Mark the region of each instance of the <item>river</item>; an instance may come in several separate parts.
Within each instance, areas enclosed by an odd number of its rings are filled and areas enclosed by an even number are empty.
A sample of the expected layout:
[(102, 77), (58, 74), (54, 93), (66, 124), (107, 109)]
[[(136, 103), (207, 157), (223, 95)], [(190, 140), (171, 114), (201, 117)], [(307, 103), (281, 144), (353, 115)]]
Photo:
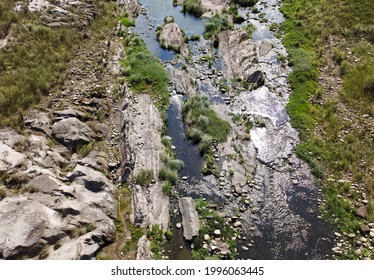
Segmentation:
[[(188, 176), (188, 181), (180, 183), (177, 188), (181, 196), (202, 196), (221, 205), (219, 210), (229, 216), (240, 214), (243, 226), (241, 233), (237, 238), (238, 259), (323, 259), (331, 249), (332, 243), (331, 230), (318, 214), (319, 193), (309, 169), (306, 164), (296, 157), (295, 148), (299, 140), (296, 131), (291, 127), (289, 118), (285, 108), (290, 91), (287, 81), (287, 76), (291, 69), (282, 67), (277, 59), (277, 53), (287, 54), (281, 42), (268, 28), (273, 23), (279, 24), (285, 19), (279, 11), (280, 1), (275, 0), (261, 1), (254, 6), (263, 14), (261, 19), (258, 14), (253, 14), (251, 9), (240, 8), (239, 12), (246, 21), (235, 28), (250, 23), (254, 25), (253, 42), (259, 46), (264, 41), (270, 42), (273, 46), (269, 54), (258, 59), (259, 66), (268, 79), (264, 86), (252, 91), (243, 91), (231, 98), (231, 104), (225, 104), (224, 100), (228, 98), (227, 94), (222, 92), (219, 86), (219, 82), (227, 79), (219, 52), (210, 42), (203, 39), (189, 45), (194, 55), (192, 61), (188, 62), (181, 58), (176, 58), (174, 52), (162, 49), (157, 41), (155, 32), (158, 25), (162, 24), (165, 16), (173, 16), (175, 21), (188, 35), (201, 35), (204, 31), (204, 20), (181, 12), (181, 8), (173, 6), (172, 0), (140, 0), (143, 10), (136, 20), (136, 31), (146, 43), (150, 51), (162, 60), (169, 73), (185, 64), (196, 82), (196, 93), (208, 96), (214, 108), (220, 116), (229, 120), (234, 130), (238, 129), (229, 116), (230, 113), (245, 114), (254, 120), (261, 118), (263, 125), (259, 126), (255, 125), (250, 131), (251, 137), (249, 141), (232, 140), (227, 146), (233, 144), (238, 146), (245, 161), (241, 169), (250, 170), (252, 181), (243, 187), (246, 197), (233, 196), (231, 184), (226, 177), (221, 179), (228, 183), (221, 188), (216, 187), (220, 184), (217, 178), (210, 176), (206, 177), (201, 175), (201, 157), (197, 146), (189, 143), (184, 134), (184, 125), (181, 119), (181, 107), (186, 96), (175, 94), (175, 83), (170, 85), (170, 91), (174, 93), (171, 98), (171, 107), (167, 110), (168, 120), (167, 134), (171, 137), (176, 157), (184, 161), (186, 165), (181, 172), (181, 176)], [(179, 214), (177, 210), (172, 218), (174, 237), (165, 247), (165, 255), (172, 259), (191, 259), (189, 244), (183, 240), (182, 231), (175, 228), (174, 224), (180, 221)], [(227, 159), (226, 155), (223, 151), (218, 166), (224, 170), (226, 166), (234, 163)], [(200, 58), (208, 54), (216, 58), (215, 63), (201, 62)], [(243, 198), (252, 201), (251, 206), (246, 209), (242, 204)], [(172, 202), (172, 213), (177, 208), (176, 201)], [(222, 145), (222, 151), (230, 148)], [(278, 94), (277, 87), (283, 94)]]

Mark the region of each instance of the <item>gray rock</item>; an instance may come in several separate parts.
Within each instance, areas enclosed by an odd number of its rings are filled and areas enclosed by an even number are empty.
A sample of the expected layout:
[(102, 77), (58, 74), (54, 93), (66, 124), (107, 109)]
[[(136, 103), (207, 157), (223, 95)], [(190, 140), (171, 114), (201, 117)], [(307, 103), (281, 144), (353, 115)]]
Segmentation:
[(189, 54), (188, 47), (188, 46), (185, 41), (182, 33), (178, 25), (179, 24), (177, 24), (173, 22), (168, 22), (170, 23), (165, 24), (162, 29), (158, 39), (165, 48), (178, 49), (179, 49), (181, 53), (183, 56), (187, 56)]
[(366, 234), (370, 232), (370, 229), (368, 225), (362, 224), (360, 226), (360, 231), (364, 234)]
[(239, 195), (241, 195), (243, 192), (242, 188), (238, 186), (237, 185), (234, 189), (235, 193)]
[(52, 132), (51, 127), (51, 121), (47, 113), (42, 112), (34, 110), (31, 110), (24, 118), (24, 122), (25, 126), (29, 127), (34, 130), (39, 131), (49, 136)]
[(356, 211), (356, 215), (360, 217), (365, 219), (366, 218), (368, 214), (367, 207), (364, 205), (360, 206)]
[(242, 223), (240, 221), (236, 221), (233, 225), (234, 228), (237, 228), (242, 226)]
[(221, 235), (221, 231), (219, 229), (215, 229), (217, 230), (213, 230), (215, 231), (213, 232), (215, 237), (220, 237)]
[(92, 141), (94, 137), (94, 132), (87, 125), (76, 118), (69, 118), (56, 122), (52, 127), (52, 136), (57, 140), (67, 147), (73, 149), (77, 149), (78, 146), (86, 144)]
[(257, 69), (253, 69), (256, 67), (254, 61), (256, 58), (256, 48), (253, 42), (249, 37), (245, 30), (234, 30), (232, 31), (224, 31), (219, 34), (219, 43), (220, 53), (223, 54), (223, 61), (226, 68), (228, 78), (241, 78), (247, 80), (250, 75)]
[(0, 141), (0, 172), (4, 172), (19, 166), (27, 162), (27, 156), (22, 153), (18, 152), (7, 145), (3, 144)]
[(46, 193), (51, 193), (62, 189), (62, 187), (58, 182), (57, 180), (45, 174), (43, 174), (31, 180), (27, 185), (29, 187), (36, 191)]
[(142, 190), (143, 189), (139, 186), (137, 185), (132, 188), (132, 199), (131, 203), (132, 207), (131, 217), (131, 221), (134, 225), (139, 226), (145, 229), (147, 226), (149, 222), (149, 215), (148, 202), (146, 196)]
[(256, 89), (264, 85), (265, 83), (265, 75), (262, 71), (258, 70), (249, 75), (249, 76), (247, 80), (251, 85), (252, 83), (252, 89)]
[(150, 225), (158, 225), (162, 228), (163, 232), (167, 231), (169, 227), (170, 213), (169, 215), (170, 201), (169, 197), (164, 194), (161, 187), (160, 183), (155, 183), (151, 190), (149, 208), (149, 221)]
[(84, 120), (86, 116), (86, 114), (80, 111), (72, 109), (73, 108), (67, 108), (67, 109), (60, 111), (56, 111), (52, 114), (54, 115), (54, 120), (57, 121), (68, 118), (77, 118), (81, 120)]
[(183, 234), (185, 239), (187, 240), (191, 240), (197, 235), (200, 228), (199, 218), (196, 209), (194, 200), (190, 197), (184, 197), (179, 199), (179, 208), (182, 216)]
[(137, 256), (136, 259), (139, 260), (152, 260), (153, 258), (153, 254), (150, 247), (150, 242), (145, 235), (139, 239), (138, 246)]
[(60, 229), (63, 228), (63, 222), (61, 217), (58, 213), (38, 202), (29, 200), (23, 196), (18, 196), (20, 197), (9, 198), (0, 201), (0, 259), (13, 258), (18, 258), (22, 256), (36, 256), (42, 248), (47, 244), (46, 240), (41, 238), (47, 235), (51, 238), (60, 234)]

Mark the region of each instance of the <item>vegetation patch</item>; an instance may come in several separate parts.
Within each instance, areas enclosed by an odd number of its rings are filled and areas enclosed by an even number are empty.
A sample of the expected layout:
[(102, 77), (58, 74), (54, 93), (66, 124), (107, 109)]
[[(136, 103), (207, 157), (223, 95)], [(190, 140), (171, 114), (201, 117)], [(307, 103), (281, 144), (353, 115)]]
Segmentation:
[[(193, 241), (194, 248), (192, 250), (192, 255), (193, 259), (197, 260), (212, 259), (236, 259), (236, 242), (233, 237), (237, 234), (236, 233), (226, 220), (213, 210), (208, 208), (208, 202), (200, 198), (195, 200), (196, 205), (196, 209), (199, 215), (200, 223), (200, 228), (199, 232), (197, 236)], [(222, 242), (226, 243), (229, 250), (227, 254), (222, 255), (217, 252), (212, 251), (209, 253), (207, 249), (203, 248), (204, 244), (209, 244), (215, 238), (214, 231), (219, 229), (220, 233), (220, 237), (219, 237)], [(209, 236), (209, 240), (205, 240), (205, 236)]]
[(195, 95), (187, 100), (184, 105), (182, 111), (183, 119), (187, 127), (186, 132), (188, 138), (194, 143), (199, 144), (200, 151), (203, 155), (203, 166), (202, 170), (204, 174), (217, 174), (218, 170), (214, 163), (214, 159), (212, 146), (216, 142), (223, 142), (227, 140), (227, 137), (230, 131), (230, 127), (229, 123), (219, 118), (215, 112), (210, 108), (208, 98), (199, 95)]
[[(82, 43), (89, 39), (84, 39), (84, 34), (78, 26), (49, 27), (43, 24), (42, 20), (34, 13), (28, 13), (16, 12), (12, 9), (16, 1), (10, 0), (3, 0), (0, 4), (0, 40), (10, 33), (12, 38), (9, 42), (7, 47), (1, 50), (0, 55), (0, 127), (9, 126), (19, 126), (22, 121), (22, 113), (27, 109), (36, 104), (53, 89), (61, 85), (65, 77), (66, 64), (70, 61), (77, 51)], [(99, 13), (92, 27), (96, 31), (115, 25), (112, 16), (113, 7), (112, 3), (96, 3)], [(110, 24), (107, 22), (110, 17)]]
[(211, 38), (216, 36), (221, 32), (227, 30), (232, 30), (233, 28), (233, 24), (227, 14), (215, 14), (215, 15), (207, 20), (204, 25), (205, 25), (205, 30), (204, 37), (207, 38)]
[[(327, 1), (317, 0), (310, 1), (304, 0), (285, 0), (281, 9), (287, 20), (279, 28), (284, 33), (283, 42), (289, 53), (288, 62), (294, 68), (288, 80), (293, 90), (287, 108), (293, 126), (297, 128), (302, 142), (296, 149), (297, 155), (309, 163), (313, 173), (319, 180), (322, 186), (325, 200), (325, 218), (337, 224), (342, 231), (355, 232), (362, 220), (355, 215), (356, 202), (360, 200), (360, 196), (350, 190), (349, 186), (355, 184), (363, 187), (371, 205), (374, 195), (374, 178), (370, 168), (374, 163), (373, 149), (374, 143), (367, 135), (367, 125), (353, 125), (354, 121), (339, 113), (338, 104), (343, 104), (359, 118), (365, 114), (370, 117), (374, 115), (373, 92), (374, 60), (372, 55), (374, 49), (371, 35), (374, 29), (373, 3), (369, 0), (356, 1), (338, 0)], [(326, 63), (333, 63), (341, 70), (337, 72), (343, 80), (343, 86), (337, 96), (333, 96), (318, 85), (319, 67), (324, 67)], [(369, 206), (368, 222), (373, 222), (374, 214), (373, 209)], [(340, 184), (342, 178), (347, 178), (348, 186), (344, 187)], [(332, 36), (340, 46), (330, 43)], [(329, 50), (331, 54), (330, 58), (325, 57)]]
[(169, 77), (160, 60), (150, 53), (142, 39), (134, 34), (125, 36), (124, 41), (125, 51), (127, 56), (123, 63), (123, 74), (127, 77), (128, 81), (131, 86), (134, 93), (141, 93), (148, 94), (153, 98), (156, 105), (160, 112), (164, 112), (169, 105), (169, 92), (167, 86), (169, 81)]
[(201, 5), (201, 1), (199, 0), (185, 0), (183, 3), (182, 8), (182, 12), (184, 13), (188, 12), (195, 15), (199, 17), (202, 15), (203, 15), (203, 9)]
[(151, 182), (154, 176), (153, 171), (149, 169), (143, 168), (142, 167), (136, 175), (135, 174), (134, 180), (135, 184), (141, 185), (142, 186), (146, 186), (150, 185)]

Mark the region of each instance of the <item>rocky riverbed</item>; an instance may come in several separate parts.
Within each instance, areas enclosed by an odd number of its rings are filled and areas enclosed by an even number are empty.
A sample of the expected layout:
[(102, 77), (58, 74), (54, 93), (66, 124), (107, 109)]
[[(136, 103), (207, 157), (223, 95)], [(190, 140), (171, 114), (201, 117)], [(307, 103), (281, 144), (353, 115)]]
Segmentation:
[[(262, 16), (248, 8), (238, 8), (244, 21), (231, 30), (218, 34), (218, 46), (200, 36), (198, 41), (186, 43), (182, 37), (181, 25), (191, 22), (191, 15), (168, 20), (160, 34), (162, 43), (179, 49), (182, 54), (160, 51), (157, 39), (155, 23), (173, 15), (168, 9), (152, 10), (148, 1), (117, 0), (118, 7), (132, 16), (141, 14), (135, 27), (125, 28), (118, 24), (116, 29), (101, 34), (99, 42), (92, 39), (69, 64), (67, 77), (58, 92), (53, 92), (38, 106), (24, 113), (22, 130), (6, 128), (0, 130), (0, 259), (92, 259), (109, 244), (115, 244), (112, 258), (124, 258), (123, 245), (135, 242), (135, 254), (125, 258), (154, 259), (156, 253), (165, 258), (190, 259), (192, 249), (196, 256), (207, 254), (221, 258), (258, 259), (326, 259), (342, 255), (354, 239), (356, 258), (365, 258), (364, 250), (373, 250), (374, 224), (362, 225), (359, 232), (351, 233), (334, 232), (321, 218), (320, 207), (323, 201), (307, 164), (296, 156), (295, 149), (299, 141), (298, 134), (292, 127), (285, 108), (291, 91), (287, 79), (291, 69), (279, 58), (288, 56), (286, 50), (270, 30), (271, 24), (283, 22), (283, 17), (279, 10), (281, 0), (259, 1), (255, 6)], [(169, 87), (171, 106), (168, 111), (167, 137), (171, 140), (173, 153), (186, 163), (171, 198), (166, 195), (158, 176), (166, 149), (162, 141), (163, 121), (154, 101), (148, 94), (134, 94), (124, 79), (117, 79), (123, 69), (120, 62), (126, 55), (119, 35), (125, 32), (134, 33), (139, 30), (142, 38), (161, 60), (170, 77)], [(219, 117), (230, 123), (231, 131), (226, 142), (213, 144), (213, 157), (219, 170), (218, 175), (203, 176), (200, 172), (201, 158), (198, 147), (189, 143), (184, 134), (181, 112), (184, 100), (198, 94), (208, 97), (211, 107)], [(16, 7), (37, 13), (44, 19), (46, 25), (59, 27), (77, 17), (87, 33), (94, 18), (90, 1), (76, 2), (36, 0)], [(173, 236), (160, 252), (153, 252), (150, 230), (155, 226), (166, 236), (172, 228)], [(230, 0), (202, 0), (205, 18), (228, 7)], [(151, 171), (154, 177), (146, 186), (136, 183), (133, 179), (144, 169)], [(202, 35), (203, 20), (192, 21), (189, 35)], [(128, 204), (124, 205), (120, 198), (124, 186), (128, 187)], [(250, 23), (256, 27), (251, 37), (242, 27)], [(142, 234), (134, 239), (134, 228), (140, 228)], [(125, 224), (120, 235), (118, 224)], [(360, 215), (365, 216), (365, 209), (361, 209)]]

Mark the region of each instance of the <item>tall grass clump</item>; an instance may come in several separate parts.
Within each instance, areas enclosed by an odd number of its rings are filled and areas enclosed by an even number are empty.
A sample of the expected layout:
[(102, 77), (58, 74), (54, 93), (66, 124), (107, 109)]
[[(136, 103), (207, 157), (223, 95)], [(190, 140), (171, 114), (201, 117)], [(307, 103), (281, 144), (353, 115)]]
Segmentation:
[(232, 30), (233, 28), (233, 24), (230, 20), (228, 15), (226, 14), (215, 14), (215, 15), (206, 21), (204, 25), (205, 25), (205, 29), (204, 36), (206, 38), (210, 38), (214, 37), (220, 33), (221, 32), (227, 30)]
[(199, 144), (200, 151), (203, 156), (203, 165), (202, 170), (204, 174), (215, 174), (218, 170), (214, 163), (213, 151), (212, 147), (215, 142), (225, 142), (230, 131), (230, 126), (227, 122), (219, 118), (215, 112), (210, 107), (208, 98), (199, 95), (195, 95), (187, 100), (184, 105), (182, 110), (183, 120), (187, 127), (186, 132), (188, 139), (190, 139), (192, 143)]
[(195, 15), (199, 17), (199, 16), (203, 15), (203, 11), (204, 12), (201, 5), (201, 1), (199, 0), (185, 0), (183, 3), (182, 8), (182, 12), (184, 13), (188, 12)]
[(142, 186), (146, 186), (150, 185), (151, 182), (154, 176), (153, 171), (149, 169), (143, 168), (142, 167), (136, 175), (135, 174), (134, 181), (135, 183)]

